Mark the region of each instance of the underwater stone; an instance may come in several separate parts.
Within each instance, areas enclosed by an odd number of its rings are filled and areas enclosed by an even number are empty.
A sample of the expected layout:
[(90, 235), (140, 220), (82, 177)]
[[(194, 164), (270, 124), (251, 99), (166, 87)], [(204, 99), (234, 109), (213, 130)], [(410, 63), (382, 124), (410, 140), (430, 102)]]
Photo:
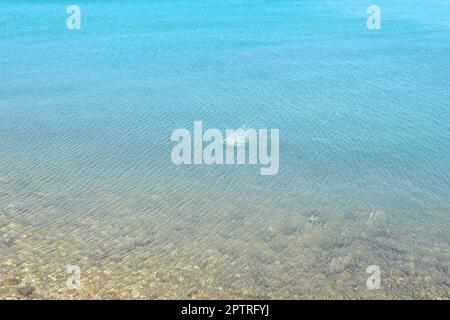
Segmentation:
[(13, 278), (6, 279), (3, 281), (1, 283), (2, 286), (14, 286), (20, 284), (21, 281), (17, 278), (13, 277)]
[(27, 282), (18, 288), (18, 292), (23, 296), (29, 296), (33, 294), (35, 290), (34, 286), (32, 286), (32, 284), (28, 282)]
[(293, 225), (286, 225), (281, 228), (281, 232), (284, 233), (282, 234), (288, 236), (293, 234), (296, 233), (298, 229), (297, 226)]
[(144, 247), (150, 245), (153, 241), (152, 237), (147, 239), (138, 239), (134, 240), (134, 245), (138, 247)]
[(272, 250), (278, 253), (280, 253), (285, 250), (288, 246), (287, 244), (283, 243), (271, 243), (269, 246)]
[(15, 240), (14, 238), (10, 237), (7, 235), (3, 235), (0, 239), (0, 244), (7, 247), (11, 247), (14, 244)]
[(196, 296), (198, 294), (199, 290), (199, 289), (195, 287), (190, 289), (189, 290), (186, 294), (186, 295), (188, 298), (192, 298)]
[(352, 259), (347, 257), (345, 258), (339, 257), (337, 258), (333, 258), (326, 269), (326, 274), (330, 276), (339, 274), (343, 272), (350, 266)]

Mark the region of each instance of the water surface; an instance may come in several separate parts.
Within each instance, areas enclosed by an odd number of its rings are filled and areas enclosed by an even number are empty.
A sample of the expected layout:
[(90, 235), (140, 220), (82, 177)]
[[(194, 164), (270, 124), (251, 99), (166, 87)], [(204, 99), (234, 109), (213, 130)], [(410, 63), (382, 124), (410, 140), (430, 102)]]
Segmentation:
[[(382, 30), (369, 32), (366, 27), (366, 1), (77, 1), (82, 13), (82, 30), (66, 30), (66, 1), (2, 1), (0, 18), (0, 298), (124, 298), (147, 299), (178, 298), (406, 298), (449, 298), (450, 226), (450, 10), (447, 1), (377, 1), (382, 10)], [(280, 128), (280, 172), (274, 176), (259, 176), (259, 166), (174, 166), (170, 160), (172, 130), (180, 128), (192, 129), (194, 120), (201, 120), (206, 128)], [(66, 289), (66, 265), (79, 265), (82, 273), (81, 290)], [(382, 273), (382, 290), (366, 290), (367, 266), (378, 265)]]

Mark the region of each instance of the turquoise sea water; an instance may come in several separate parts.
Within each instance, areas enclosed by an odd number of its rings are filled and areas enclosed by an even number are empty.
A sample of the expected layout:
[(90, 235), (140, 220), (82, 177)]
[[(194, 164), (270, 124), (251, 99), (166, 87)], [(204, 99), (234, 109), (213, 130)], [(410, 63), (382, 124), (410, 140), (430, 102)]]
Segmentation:
[[(448, 1), (377, 1), (382, 11), (382, 30), (370, 31), (366, 28), (368, 2), (360, 1), (255, 1), (175, 1), (75, 1), (81, 8), (81, 30), (66, 30), (67, 1), (0, 1), (0, 298), (446, 298), (450, 298), (450, 7)], [(259, 176), (259, 166), (174, 166), (170, 159), (172, 131), (178, 128), (192, 129), (194, 120), (201, 120), (206, 128), (280, 128), (280, 172), (274, 176)], [(66, 290), (66, 265), (80, 265), (82, 274), (80, 290)], [(366, 289), (366, 267), (377, 264), (381, 270), (382, 290)]]

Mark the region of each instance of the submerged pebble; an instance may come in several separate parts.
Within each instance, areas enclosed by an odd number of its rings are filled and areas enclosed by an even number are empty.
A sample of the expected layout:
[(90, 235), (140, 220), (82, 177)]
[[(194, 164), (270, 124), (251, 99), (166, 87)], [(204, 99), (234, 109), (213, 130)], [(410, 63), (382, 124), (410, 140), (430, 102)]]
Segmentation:
[(6, 279), (1, 282), (0, 285), (3, 286), (15, 286), (19, 284), (20, 284), (21, 281), (17, 278), (13, 277), (13, 278)]
[(352, 260), (350, 257), (336, 257), (331, 260), (328, 265), (326, 269), (326, 274), (330, 276), (331, 276), (339, 274), (343, 272), (348, 268), (349, 268)]
[(9, 247), (13, 246), (15, 242), (15, 239), (5, 235), (4, 236), (0, 238), (0, 246)]
[(27, 282), (26, 282), (18, 288), (18, 292), (23, 296), (27, 297), (31, 295), (35, 292), (35, 288), (31, 283)]

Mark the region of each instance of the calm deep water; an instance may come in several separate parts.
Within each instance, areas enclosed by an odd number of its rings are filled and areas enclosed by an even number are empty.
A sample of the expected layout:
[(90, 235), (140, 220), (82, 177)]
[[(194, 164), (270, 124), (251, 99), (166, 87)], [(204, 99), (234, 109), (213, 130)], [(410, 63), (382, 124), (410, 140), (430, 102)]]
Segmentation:
[[(9, 1), (0, 2), (0, 299), (84, 298), (109, 299), (223, 298), (228, 299), (345, 299), (450, 299), (450, 8), (448, 0), (376, 1), (382, 11), (382, 30), (367, 30), (367, 1), (292, 1), (236, 0), (74, 1), (81, 9), (81, 30), (67, 30), (67, 1)], [(195, 120), (201, 120), (206, 128), (278, 128), (280, 132), (280, 170), (276, 176), (260, 176), (258, 166), (176, 166), (171, 161), (171, 131), (181, 127), (191, 131)], [(381, 290), (369, 290), (366, 285), (368, 265), (380, 266)], [(81, 267), (81, 288), (72, 290), (66, 287), (68, 265)]]

